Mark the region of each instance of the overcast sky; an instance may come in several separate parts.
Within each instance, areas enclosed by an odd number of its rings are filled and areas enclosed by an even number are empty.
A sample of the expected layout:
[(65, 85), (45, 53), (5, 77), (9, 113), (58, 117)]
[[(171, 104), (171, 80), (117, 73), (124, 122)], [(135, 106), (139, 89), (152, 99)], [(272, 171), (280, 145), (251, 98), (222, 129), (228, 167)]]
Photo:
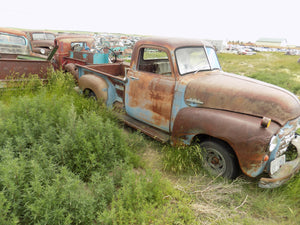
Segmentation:
[(44, 0), (5, 0), (1, 2), (0, 27), (12, 27), (30, 29), (67, 30), (120, 33), (177, 37), (186, 37), (204, 39), (215, 39), (249, 41), (255, 41), (260, 38), (264, 37), (269, 38), (286, 38), (289, 44), (296, 44), (300, 45), (300, 0), (204, 0), (150, 0), (146, 1), (140, 0)]

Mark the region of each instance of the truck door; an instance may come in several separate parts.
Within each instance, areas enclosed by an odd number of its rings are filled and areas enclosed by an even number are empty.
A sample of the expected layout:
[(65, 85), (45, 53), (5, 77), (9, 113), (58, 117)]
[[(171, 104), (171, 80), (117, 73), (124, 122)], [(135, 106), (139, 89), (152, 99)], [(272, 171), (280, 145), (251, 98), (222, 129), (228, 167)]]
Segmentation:
[(175, 81), (174, 73), (172, 73), (170, 62), (170, 57), (164, 49), (156, 47), (142, 47), (139, 51), (139, 56), (137, 64), (132, 70), (132, 68), (127, 72), (128, 80), (125, 89), (125, 107), (127, 114), (134, 118), (161, 129), (165, 131), (169, 132), (170, 128), (170, 121), (173, 98), (174, 95)]

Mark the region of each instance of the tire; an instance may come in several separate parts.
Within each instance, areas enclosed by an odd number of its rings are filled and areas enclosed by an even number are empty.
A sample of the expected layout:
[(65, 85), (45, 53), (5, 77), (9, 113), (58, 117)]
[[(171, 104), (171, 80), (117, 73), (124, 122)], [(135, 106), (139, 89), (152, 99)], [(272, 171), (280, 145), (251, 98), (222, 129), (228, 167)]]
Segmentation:
[(85, 89), (83, 93), (85, 97), (90, 98), (96, 101), (97, 99), (97, 97), (93, 91), (86, 89)]
[(200, 144), (200, 148), (201, 148), (203, 152), (202, 157), (203, 155), (203, 165), (204, 169), (208, 171), (211, 174), (215, 176), (222, 176), (225, 178), (232, 179), (236, 178), (239, 174), (239, 168), (237, 160), (235, 156), (231, 151), (230, 147), (225, 144), (225, 143), (218, 141), (205, 141), (201, 143)]

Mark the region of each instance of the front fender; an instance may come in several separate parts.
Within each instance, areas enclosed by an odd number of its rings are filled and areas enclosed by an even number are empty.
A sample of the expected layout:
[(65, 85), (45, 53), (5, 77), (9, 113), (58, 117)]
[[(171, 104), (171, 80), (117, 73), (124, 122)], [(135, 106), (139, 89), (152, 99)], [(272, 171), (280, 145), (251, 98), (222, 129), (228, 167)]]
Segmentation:
[(172, 134), (172, 142), (175, 144), (185, 143), (190, 145), (195, 136), (202, 134), (207, 135), (222, 140), (230, 145), (237, 157), (241, 170), (250, 177), (255, 177), (263, 172), (267, 162), (263, 160), (264, 156), (268, 153), (267, 147), (272, 136), (274, 134), (280, 129), (279, 125), (273, 122), (271, 124), (267, 129), (260, 126), (261, 118), (243, 114), (226, 111), (202, 108), (196, 108), (188, 107), (190, 108), (185, 108), (179, 111), (175, 119)]

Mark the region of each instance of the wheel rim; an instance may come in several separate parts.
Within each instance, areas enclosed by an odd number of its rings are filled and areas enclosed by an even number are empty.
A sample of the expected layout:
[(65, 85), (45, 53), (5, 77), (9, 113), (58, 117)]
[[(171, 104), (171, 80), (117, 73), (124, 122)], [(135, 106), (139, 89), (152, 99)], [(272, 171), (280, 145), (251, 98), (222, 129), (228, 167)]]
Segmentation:
[(213, 149), (207, 149), (206, 152), (205, 159), (205, 163), (208, 170), (213, 173), (217, 175), (222, 175), (225, 173), (226, 169), (226, 163), (224, 157), (217, 151)]

